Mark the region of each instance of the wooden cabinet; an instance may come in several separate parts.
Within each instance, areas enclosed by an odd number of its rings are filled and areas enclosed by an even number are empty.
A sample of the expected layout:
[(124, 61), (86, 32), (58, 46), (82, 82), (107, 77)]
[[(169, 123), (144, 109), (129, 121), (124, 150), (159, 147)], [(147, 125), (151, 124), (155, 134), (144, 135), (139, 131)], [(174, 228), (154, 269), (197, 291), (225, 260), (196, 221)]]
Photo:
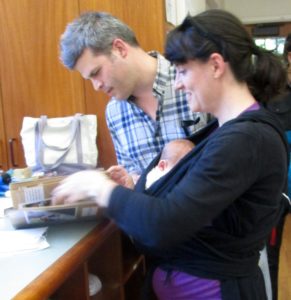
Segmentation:
[(83, 83), (80, 77), (72, 72), (68, 72), (60, 65), (58, 57), (58, 42), (60, 34), (64, 29), (67, 21), (75, 17), (79, 12), (78, 1), (66, 1), (34, 0), (13, 1), (5, 0), (0, 2), (0, 53), (1, 57), (0, 72), (3, 123), (5, 132), (3, 146), (8, 154), (7, 166), (15, 168), (25, 166), (21, 142), (19, 134), (24, 116), (39, 116), (43, 114), (50, 116), (72, 115), (76, 112), (85, 113)]
[(95, 92), (89, 82), (84, 82), (80, 75), (75, 72), (68, 71), (59, 61), (58, 45), (60, 36), (64, 30), (67, 23), (71, 21), (83, 11), (94, 10), (107, 11), (120, 18), (131, 26), (134, 30), (142, 47), (146, 50), (163, 50), (164, 38), (164, 0), (149, 0), (145, 2), (140, 0), (129, 0), (125, 1), (115, 0), (100, 1), (96, 0), (24, 0), (20, 1), (0, 0), (0, 55), (1, 59), (0, 68), (0, 135), (0, 169), (25, 167), (22, 145), (19, 133), (24, 115), (39, 117), (42, 113), (52, 117), (71, 115), (77, 112), (93, 114), (97, 114), (98, 122), (98, 133), (99, 165), (106, 168), (116, 162), (112, 141), (106, 125), (104, 112), (108, 99), (105, 95)]
[[(42, 252), (35, 252), (24, 256), (25, 262), (22, 261), (23, 257), (16, 257), (12, 263), (13, 258), (8, 258), (8, 263), (3, 264), (3, 259), (1, 267), (7, 266), (11, 259), (12, 270), (6, 272), (6, 278), (2, 273), (2, 288), (0, 292), (2, 298), (8, 299), (5, 295), (11, 295), (9, 299), (18, 300), (38, 300), (42, 299), (57, 300), (137, 300), (139, 297), (145, 274), (144, 258), (137, 252), (129, 239), (108, 219), (104, 219), (98, 223), (92, 222), (80, 224), (75, 223), (69, 224), (56, 225), (49, 228), (47, 237), (50, 247)], [(102, 286), (100, 291), (96, 294), (90, 297), (89, 292), (89, 273), (97, 275), (101, 282)], [(41, 259), (51, 262), (38, 273), (33, 272), (38, 276), (32, 276), (29, 270), (19, 273), (19, 267), (35, 269), (39, 267), (33, 265), (33, 261), (38, 261), (41, 266)], [(14, 291), (10, 283), (14, 279), (17, 272), (17, 280), (24, 284), (21, 289)], [(67, 243), (71, 244), (74, 239), (74, 234), (77, 241), (67, 248)], [(15, 259), (19, 261), (15, 265)], [(78, 240), (79, 235), (83, 236)], [(7, 279), (7, 288), (5, 284)]]
[[(165, 30), (164, 25), (165, 16), (164, 5), (164, 0), (129, 0), (125, 1), (115, 0), (24, 0), (18, 1), (0, 0), (0, 55), (1, 59), (0, 68), (0, 169), (19, 168), (24, 167), (25, 163), (20, 135), (23, 117), (27, 116), (38, 117), (43, 114), (52, 117), (72, 115), (78, 112), (97, 115), (98, 125), (98, 136), (97, 141), (99, 152), (98, 165), (106, 168), (117, 162), (110, 135), (107, 128), (104, 114), (108, 99), (105, 95), (95, 92), (89, 82), (85, 82), (78, 73), (67, 70), (59, 61), (58, 45), (60, 36), (63, 32), (67, 23), (71, 21), (83, 11), (96, 10), (109, 12), (123, 20), (135, 31), (141, 47), (147, 50), (154, 50), (163, 51)], [(116, 230), (85, 263), (81, 264), (57, 290), (55, 296), (61, 299), (88, 299), (88, 279), (86, 275), (88, 271), (95, 272), (104, 282), (103, 296), (95, 299), (137, 299), (138, 287), (137, 283), (142, 279), (134, 274), (143, 274), (143, 258), (133, 251), (129, 241)], [(68, 276), (66, 272), (58, 274), (58, 282), (54, 283), (56, 288), (62, 278)], [(51, 284), (55, 274), (49, 273), (46, 278)], [(133, 272), (136, 267), (142, 272)], [(75, 295), (87, 295), (83, 298)], [(120, 261), (125, 261), (121, 266)], [(91, 247), (96, 249), (95, 244)]]
[[(6, 138), (4, 126), (4, 117), (3, 113), (2, 100), (1, 93), (0, 94), (0, 170), (6, 170), (8, 167), (8, 158), (6, 144)], [(0, 87), (1, 88), (1, 85)], [(0, 90), (1, 92), (1, 89)]]
[[(63, 299), (78, 300), (134, 300), (139, 299), (141, 287), (142, 286), (145, 273), (145, 267), (144, 258), (135, 249), (129, 238), (120, 231), (112, 224), (107, 223), (102, 229), (96, 229), (83, 240), (78, 253), (75, 250), (75, 257), (84, 257), (84, 261), (80, 264), (73, 273), (69, 274), (67, 279), (63, 283), (50, 298), (53, 300), (65, 300)], [(102, 289), (96, 295), (89, 297), (88, 278), (89, 273), (95, 274), (99, 277), (102, 284)], [(94, 245), (89, 242), (95, 240)], [(92, 252), (88, 257), (88, 251)], [(67, 257), (70, 262), (70, 259), (67, 252)]]
[(134, 300), (139, 299), (141, 288), (145, 273), (144, 257), (139, 254), (136, 251), (130, 240), (123, 234), (119, 230), (111, 236), (111, 239), (104, 243), (91, 257), (88, 261), (88, 269), (90, 273), (98, 275), (103, 283), (103, 286), (101, 292), (94, 296), (91, 300), (103, 300), (107, 299), (114, 300)]

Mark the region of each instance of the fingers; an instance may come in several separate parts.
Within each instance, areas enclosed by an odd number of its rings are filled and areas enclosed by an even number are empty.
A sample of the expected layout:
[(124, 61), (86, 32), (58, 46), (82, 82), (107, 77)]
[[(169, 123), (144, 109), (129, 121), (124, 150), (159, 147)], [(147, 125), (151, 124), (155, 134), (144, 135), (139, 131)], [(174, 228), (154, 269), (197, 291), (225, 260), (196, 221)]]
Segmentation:
[(74, 191), (74, 190), (71, 186), (71, 184), (65, 183), (62, 184), (53, 190), (52, 195), (52, 203), (53, 205), (66, 204), (71, 204), (78, 201), (83, 200), (85, 197), (85, 195), (79, 191)]
[(104, 201), (102, 194), (107, 194), (114, 188), (116, 184), (106, 175), (104, 171), (91, 171), (83, 171), (75, 173), (69, 176), (64, 180), (53, 190), (52, 195), (52, 203), (55, 205), (67, 203), (72, 203), (88, 199), (88, 198), (92, 199), (99, 205), (103, 206), (108, 203)]
[(115, 165), (110, 167), (104, 172), (109, 175), (116, 173), (121, 172), (124, 170), (124, 167), (120, 165)]
[(106, 174), (114, 181), (118, 184), (125, 186), (126, 185), (127, 177), (129, 176), (127, 172), (123, 166), (119, 165), (114, 165), (116, 166), (111, 166), (110, 168), (106, 170)]
[(120, 169), (121, 166), (119, 165), (114, 165), (110, 167), (104, 172), (108, 173), (106, 172), (110, 173), (115, 171), (116, 170)]
[(112, 166), (105, 171), (105, 173), (109, 175), (110, 176), (114, 175), (115, 174), (126, 174), (127, 172), (123, 166), (119, 165), (114, 165), (116, 166)]
[(55, 205), (67, 203), (71, 203), (79, 201), (88, 198), (88, 194), (92, 185), (94, 185), (96, 181), (95, 178), (97, 175), (97, 171), (81, 171), (69, 176), (62, 181), (52, 192), (52, 203)]

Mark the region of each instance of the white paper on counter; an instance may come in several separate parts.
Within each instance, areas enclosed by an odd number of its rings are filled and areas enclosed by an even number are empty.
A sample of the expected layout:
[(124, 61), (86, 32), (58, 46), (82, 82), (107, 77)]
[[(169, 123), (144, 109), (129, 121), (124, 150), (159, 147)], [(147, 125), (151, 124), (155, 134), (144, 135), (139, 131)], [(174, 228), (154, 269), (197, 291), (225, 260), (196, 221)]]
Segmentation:
[(26, 253), (28, 252), (40, 250), (47, 248), (49, 245), (46, 239), (45, 235), (48, 227), (37, 228), (16, 230), (0, 230), (0, 257), (9, 256)]
[(9, 197), (0, 197), (0, 218), (4, 218), (5, 215), (4, 214), (5, 209), (10, 208), (13, 206), (12, 201), (13, 200)]

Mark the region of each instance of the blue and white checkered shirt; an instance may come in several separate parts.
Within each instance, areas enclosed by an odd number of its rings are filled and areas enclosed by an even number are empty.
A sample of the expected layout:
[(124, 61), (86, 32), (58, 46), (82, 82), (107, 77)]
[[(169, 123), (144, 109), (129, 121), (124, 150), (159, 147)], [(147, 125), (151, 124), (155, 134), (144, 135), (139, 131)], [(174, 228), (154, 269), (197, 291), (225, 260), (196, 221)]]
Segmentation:
[[(158, 101), (158, 108), (155, 120), (148, 116), (142, 109), (137, 106), (132, 98), (124, 100), (111, 99), (106, 108), (106, 116), (107, 124), (111, 134), (116, 153), (118, 164), (123, 165), (129, 173), (140, 174), (160, 152), (166, 143), (172, 140), (186, 137), (206, 124), (206, 114), (192, 113), (189, 108), (184, 94), (180, 91), (175, 91), (174, 85), (175, 79), (175, 67), (161, 55), (156, 52), (151, 52), (150, 55), (156, 57), (158, 61), (157, 73), (153, 87), (153, 93)], [(200, 116), (200, 122), (196, 125), (192, 125), (186, 130), (182, 126), (182, 121), (194, 121)]]

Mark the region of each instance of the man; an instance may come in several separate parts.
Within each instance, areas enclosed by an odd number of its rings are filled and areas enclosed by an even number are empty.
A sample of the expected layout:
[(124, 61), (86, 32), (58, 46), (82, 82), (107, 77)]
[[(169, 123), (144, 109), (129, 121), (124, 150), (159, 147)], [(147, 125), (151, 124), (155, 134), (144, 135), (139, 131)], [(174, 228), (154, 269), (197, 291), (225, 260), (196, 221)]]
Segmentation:
[(176, 71), (175, 67), (157, 52), (146, 53), (139, 45), (134, 33), (126, 24), (109, 14), (101, 12), (87, 12), (68, 25), (60, 40), (61, 58), (64, 65), (70, 69), (77, 70), (83, 78), (91, 80), (94, 88), (103, 91), (112, 98), (106, 109), (106, 116), (107, 124), (111, 133), (118, 161), (134, 178), (138, 178), (142, 171), (162, 149), (165, 144), (172, 140), (186, 137), (206, 124), (206, 114), (191, 113), (184, 93), (175, 91), (175, 77)]

